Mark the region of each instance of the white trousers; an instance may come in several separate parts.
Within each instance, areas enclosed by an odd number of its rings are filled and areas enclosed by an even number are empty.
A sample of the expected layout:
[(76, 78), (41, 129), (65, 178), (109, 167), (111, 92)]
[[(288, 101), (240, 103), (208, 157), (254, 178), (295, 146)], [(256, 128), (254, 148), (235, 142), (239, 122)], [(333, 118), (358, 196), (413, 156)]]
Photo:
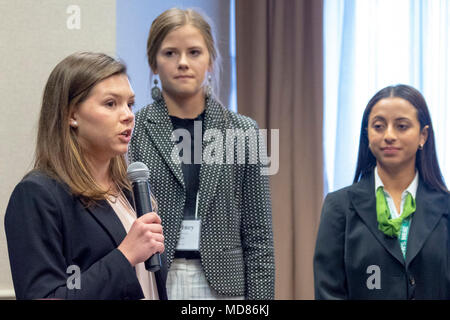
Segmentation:
[(203, 270), (200, 259), (191, 259), (177, 258), (173, 260), (169, 271), (166, 284), (168, 297), (169, 300), (243, 300), (244, 296), (228, 296), (220, 295), (213, 290), (209, 285)]

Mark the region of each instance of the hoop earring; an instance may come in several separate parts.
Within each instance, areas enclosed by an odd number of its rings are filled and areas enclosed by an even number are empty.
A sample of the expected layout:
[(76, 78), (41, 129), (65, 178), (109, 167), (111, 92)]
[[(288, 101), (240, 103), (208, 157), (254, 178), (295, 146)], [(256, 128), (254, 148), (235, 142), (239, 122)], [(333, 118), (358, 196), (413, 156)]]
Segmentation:
[(156, 79), (154, 79), (154, 85), (152, 89), (151, 90), (151, 94), (152, 98), (154, 101), (159, 100), (161, 99), (162, 95), (160, 88), (158, 86), (158, 80)]

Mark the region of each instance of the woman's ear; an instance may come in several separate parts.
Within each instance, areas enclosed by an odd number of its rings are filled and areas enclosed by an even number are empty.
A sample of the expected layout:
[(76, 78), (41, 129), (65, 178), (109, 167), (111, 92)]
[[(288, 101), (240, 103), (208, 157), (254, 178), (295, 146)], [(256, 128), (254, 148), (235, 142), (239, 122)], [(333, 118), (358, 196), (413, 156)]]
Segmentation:
[(214, 67), (213, 69), (213, 65), (212, 61), (210, 61), (208, 69), (207, 68), (208, 73), (212, 74)]
[(73, 128), (77, 128), (78, 126), (77, 118), (77, 114), (75, 110), (72, 110), (69, 114), (69, 126)]
[(158, 73), (158, 70), (156, 65), (153, 67), (151, 67), (151, 72), (155, 75), (159, 74)]
[(427, 125), (423, 127), (420, 134), (420, 145), (422, 145), (423, 146), (426, 142), (428, 138), (429, 130), (429, 125)]

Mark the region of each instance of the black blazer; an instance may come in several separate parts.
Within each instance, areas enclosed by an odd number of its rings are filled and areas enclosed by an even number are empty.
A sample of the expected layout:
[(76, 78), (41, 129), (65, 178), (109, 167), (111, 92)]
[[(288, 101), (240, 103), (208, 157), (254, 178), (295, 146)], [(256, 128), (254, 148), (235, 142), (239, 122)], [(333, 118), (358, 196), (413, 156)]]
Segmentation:
[[(450, 299), (449, 234), (449, 195), (429, 189), (420, 178), (416, 196), (416, 211), (413, 215), (408, 238), (406, 260), (402, 255), (398, 239), (389, 237), (379, 230), (377, 221), (374, 174), (372, 173), (353, 185), (327, 195), (323, 206), (314, 259), (315, 294), (317, 299)], [(378, 276), (378, 288), (373, 286), (377, 280)]]
[[(127, 234), (123, 225), (107, 201), (102, 201), (97, 205), (87, 208), (82, 203), (79, 198), (71, 194), (66, 186), (41, 173), (33, 172), (25, 177), (15, 188), (10, 198), (5, 217), (5, 225), (10, 263), (16, 298), (23, 299), (55, 298), (68, 299), (143, 299), (143, 293), (134, 269), (125, 257), (117, 248)], [(165, 284), (167, 273), (165, 266), (165, 255), (162, 254), (163, 269), (155, 274), (160, 299), (167, 299)], [(80, 271), (79, 288), (74, 280), (75, 272), (68, 266), (78, 266)], [(132, 204), (131, 194), (126, 194)]]

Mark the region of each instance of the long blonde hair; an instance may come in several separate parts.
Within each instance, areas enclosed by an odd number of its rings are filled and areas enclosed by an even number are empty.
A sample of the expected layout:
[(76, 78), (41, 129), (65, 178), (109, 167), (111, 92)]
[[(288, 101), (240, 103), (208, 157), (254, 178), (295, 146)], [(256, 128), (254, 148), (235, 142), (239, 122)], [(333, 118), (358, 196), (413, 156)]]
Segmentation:
[[(107, 78), (115, 75), (126, 74), (126, 65), (105, 54), (99, 53), (83, 52), (72, 54), (60, 62), (52, 71), (45, 87), (39, 121), (35, 155), (34, 170), (38, 170), (66, 184), (74, 195), (82, 197), (89, 206), (99, 200), (105, 200), (109, 192), (102, 189), (96, 182), (90, 171), (82, 149), (78, 141), (75, 130), (69, 126), (69, 119), (71, 111), (78, 107), (89, 95), (95, 85)], [(126, 174), (127, 165), (124, 155), (114, 157), (110, 163), (110, 172), (112, 180), (121, 188), (132, 190)]]

